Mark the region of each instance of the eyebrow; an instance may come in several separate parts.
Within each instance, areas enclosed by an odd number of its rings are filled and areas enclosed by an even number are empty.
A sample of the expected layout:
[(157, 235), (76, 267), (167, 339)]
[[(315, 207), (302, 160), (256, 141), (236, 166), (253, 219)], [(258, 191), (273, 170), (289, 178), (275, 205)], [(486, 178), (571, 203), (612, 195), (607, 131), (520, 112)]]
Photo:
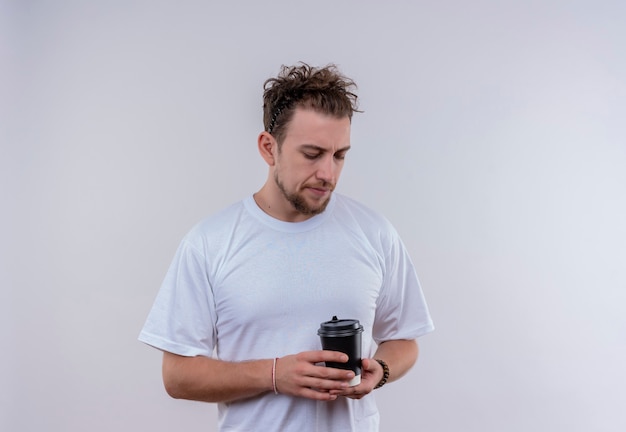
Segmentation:
[[(311, 144), (305, 144), (300, 146), (301, 151), (302, 150), (311, 150), (318, 151), (323, 153), (328, 151), (328, 150), (319, 146)], [(346, 152), (352, 147), (349, 145), (347, 146), (339, 149), (334, 153)]]

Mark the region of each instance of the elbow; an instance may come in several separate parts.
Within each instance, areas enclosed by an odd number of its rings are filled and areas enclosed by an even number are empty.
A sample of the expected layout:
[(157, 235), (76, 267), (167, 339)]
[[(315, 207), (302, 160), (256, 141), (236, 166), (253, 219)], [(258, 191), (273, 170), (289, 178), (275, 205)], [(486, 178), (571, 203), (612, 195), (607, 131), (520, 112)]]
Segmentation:
[(411, 366), (415, 365), (417, 362), (419, 355), (419, 346), (417, 340), (413, 340), (411, 345), (410, 354), (412, 361), (412, 362)]
[(406, 359), (407, 363), (407, 371), (413, 368), (417, 362), (419, 355), (419, 347), (416, 340), (408, 340), (407, 343)]
[(164, 352), (162, 368), (162, 379), (165, 391), (168, 395), (174, 399), (180, 399), (210, 402), (217, 402), (221, 401), (219, 393), (216, 393), (207, 380), (206, 376), (210, 376), (205, 367), (208, 360), (206, 357), (186, 357)]
[(162, 368), (162, 379), (165, 391), (171, 397), (175, 399), (185, 399), (185, 384), (181, 373), (182, 365), (179, 363), (183, 358), (169, 353), (164, 353)]
[(182, 392), (182, 387), (181, 383), (176, 380), (172, 377), (164, 373), (163, 376), (163, 382), (164, 388), (167, 394), (171, 397), (175, 399), (185, 399), (183, 390)]

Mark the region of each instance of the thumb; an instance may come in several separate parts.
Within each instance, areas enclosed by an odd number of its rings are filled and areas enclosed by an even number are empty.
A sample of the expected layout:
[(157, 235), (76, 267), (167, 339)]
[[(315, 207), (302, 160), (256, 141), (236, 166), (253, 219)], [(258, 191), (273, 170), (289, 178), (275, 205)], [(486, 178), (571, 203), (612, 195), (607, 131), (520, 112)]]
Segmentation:
[(376, 366), (372, 363), (376, 363), (374, 360), (366, 358), (363, 358), (361, 364), (362, 362), (362, 369), (365, 370), (369, 371), (374, 369), (375, 367)]

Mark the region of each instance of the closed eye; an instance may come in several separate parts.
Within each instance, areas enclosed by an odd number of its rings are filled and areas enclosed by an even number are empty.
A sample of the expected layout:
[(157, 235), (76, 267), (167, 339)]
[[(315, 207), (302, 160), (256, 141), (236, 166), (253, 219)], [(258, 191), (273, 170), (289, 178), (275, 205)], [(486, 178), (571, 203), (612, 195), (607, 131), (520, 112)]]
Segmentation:
[(310, 153), (303, 153), (306, 159), (314, 160), (320, 157), (321, 155), (321, 153), (314, 153), (316, 154)]

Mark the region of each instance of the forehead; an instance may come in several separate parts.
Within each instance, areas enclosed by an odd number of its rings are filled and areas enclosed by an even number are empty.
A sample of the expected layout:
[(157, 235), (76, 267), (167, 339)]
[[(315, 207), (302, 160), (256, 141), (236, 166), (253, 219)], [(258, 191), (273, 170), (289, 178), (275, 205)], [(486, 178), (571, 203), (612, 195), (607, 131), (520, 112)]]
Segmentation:
[(351, 124), (349, 116), (341, 117), (336, 117), (310, 109), (297, 107), (286, 129), (284, 142), (295, 144), (311, 144), (323, 147), (340, 147), (349, 145), (350, 141), (350, 130)]

